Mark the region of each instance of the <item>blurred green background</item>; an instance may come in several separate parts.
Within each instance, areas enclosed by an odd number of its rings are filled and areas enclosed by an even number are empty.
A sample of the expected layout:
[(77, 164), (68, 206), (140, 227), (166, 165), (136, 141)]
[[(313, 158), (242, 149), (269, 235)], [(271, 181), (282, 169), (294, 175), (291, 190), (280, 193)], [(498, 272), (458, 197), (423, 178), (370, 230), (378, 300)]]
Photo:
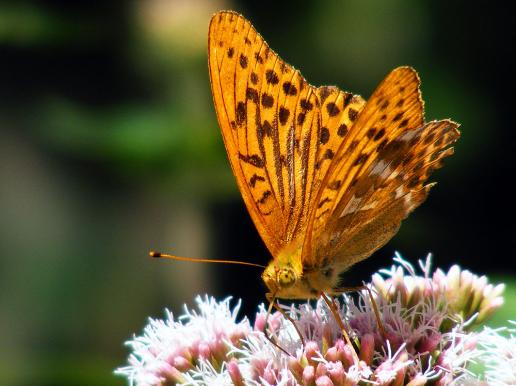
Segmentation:
[(232, 9), (244, 13), (281, 57), (298, 68), (313, 85), (332, 84), (367, 97), (390, 70), (399, 65), (413, 65), (422, 77), (427, 120), (450, 117), (461, 123), (463, 135), (445, 168), (434, 175), (439, 182), (426, 203), (404, 223), (399, 234), (373, 257), (348, 273), (349, 284), (359, 283), (375, 271), (390, 264), (395, 249), (413, 262), (433, 251), (436, 265), (447, 269), (453, 262), (509, 284), (506, 306), (492, 322), (496, 326), (515, 316), (514, 209), (510, 184), (514, 175), (513, 62), (510, 13), (501, 7), (457, 1), (367, 0), (305, 2), (176, 0), (112, 1), (1, 1), (0, 5), (0, 385), (123, 385), (124, 379), (112, 375), (113, 369), (126, 363), (128, 351), (122, 343), (142, 329), (148, 316), (161, 317), (165, 306), (180, 314), (182, 303), (192, 304), (197, 293), (244, 298), (243, 313), (252, 318), (265, 290), (254, 268), (150, 260), (146, 254), (151, 248), (185, 256), (249, 260), (264, 264), (270, 259), (246, 212), (230, 171), (211, 100), (206, 58), (207, 30), (210, 16), (219, 9)]

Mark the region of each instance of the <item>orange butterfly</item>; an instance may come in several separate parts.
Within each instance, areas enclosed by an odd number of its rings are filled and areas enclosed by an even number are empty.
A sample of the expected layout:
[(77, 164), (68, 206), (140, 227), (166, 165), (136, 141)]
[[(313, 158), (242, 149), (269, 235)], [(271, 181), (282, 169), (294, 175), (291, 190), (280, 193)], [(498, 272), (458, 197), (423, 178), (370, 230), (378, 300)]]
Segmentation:
[(432, 184), (424, 184), (431, 173), (442, 165), (442, 159), (454, 152), (450, 145), (459, 138), (458, 124), (449, 120), (424, 122), (422, 97), (419, 88), (420, 80), (415, 70), (409, 67), (397, 67), (381, 83), (367, 102), (361, 97), (332, 86), (315, 87), (307, 83), (301, 74), (277, 55), (244, 17), (234, 12), (220, 11), (212, 17), (209, 29), (209, 68), (213, 98), (227, 153), (240, 190), (255, 225), (274, 258), (264, 270), (262, 277), (270, 292), (268, 298), (304, 299), (318, 297), (323, 294), (339, 294), (339, 275), (356, 263), (368, 257), (393, 237), (408, 214), (424, 201)]
[[(201, 262), (221, 262), (265, 267), (262, 277), (269, 290), (266, 297), (270, 300), (269, 313), (272, 306), (282, 311), (275, 303), (277, 298), (302, 299), (322, 297), (335, 317), (347, 342), (351, 344), (335, 305), (326, 295), (341, 295), (340, 275), (356, 263), (368, 257), (393, 237), (408, 214), (424, 201), (432, 184), (424, 184), (433, 171), (441, 166), (443, 158), (453, 153), (452, 143), (459, 138), (458, 124), (450, 120), (424, 122), (422, 101), (417, 72), (409, 67), (400, 67), (392, 71), (381, 83), (367, 102), (361, 97), (332, 86), (315, 87), (307, 83), (298, 70), (282, 61), (244, 17), (234, 12), (220, 11), (212, 17), (209, 29), (208, 57), (213, 98), (230, 163), (248, 210), (261, 236), (274, 258), (267, 267), (252, 263), (218, 260), (192, 259), (151, 252), (151, 256)], [(377, 309), (373, 303), (380, 329), (383, 333)]]

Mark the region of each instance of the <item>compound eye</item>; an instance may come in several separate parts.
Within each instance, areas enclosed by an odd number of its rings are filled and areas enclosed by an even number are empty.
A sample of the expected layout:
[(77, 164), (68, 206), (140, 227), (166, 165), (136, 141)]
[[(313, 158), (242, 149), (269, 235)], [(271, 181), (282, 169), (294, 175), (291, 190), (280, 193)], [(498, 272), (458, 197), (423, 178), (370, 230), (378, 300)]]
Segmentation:
[(278, 281), (281, 287), (287, 287), (291, 286), (294, 282), (295, 281), (295, 277), (294, 272), (290, 269), (281, 269), (278, 274)]

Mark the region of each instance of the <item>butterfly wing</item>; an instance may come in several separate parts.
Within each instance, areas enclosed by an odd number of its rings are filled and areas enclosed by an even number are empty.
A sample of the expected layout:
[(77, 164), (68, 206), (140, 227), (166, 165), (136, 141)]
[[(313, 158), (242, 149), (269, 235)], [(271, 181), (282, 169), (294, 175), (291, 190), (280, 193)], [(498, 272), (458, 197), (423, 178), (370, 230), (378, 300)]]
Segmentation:
[[(286, 246), (301, 246), (304, 238), (310, 205), (314, 198), (316, 189), (329, 165), (330, 154), (334, 154), (341, 142), (338, 134), (340, 125), (336, 127), (335, 135), (331, 136), (324, 124), (340, 119), (342, 124), (350, 122), (342, 117), (349, 115), (349, 109), (360, 110), (364, 103), (360, 97), (331, 88), (316, 89), (307, 83), (299, 72), (279, 58), (245, 18), (235, 13), (223, 11), (213, 15), (209, 30), (209, 66), (213, 98), (227, 153), (240, 190), (254, 223), (271, 253), (275, 256)], [(320, 96), (325, 96), (325, 112), (321, 113)], [(343, 126), (339, 132), (345, 135)]]
[(359, 113), (363, 109), (365, 102), (361, 97), (340, 90), (336, 87), (332, 86), (321, 86), (316, 91), (320, 107), (319, 111), (321, 124), (319, 130), (318, 152), (315, 168), (320, 179), (316, 187), (319, 187), (327, 173), (332, 160), (343, 141), (348, 138), (349, 130)]
[(413, 68), (401, 67), (391, 72), (377, 88), (351, 128), (348, 138), (341, 144), (324, 177), (311, 213), (303, 250), (303, 263), (307, 266), (316, 267), (322, 264), (331, 264), (342, 270), (367, 257), (390, 240), (398, 230), (402, 220), (425, 199), (432, 184), (424, 185), (432, 171), (441, 166), (443, 158), (453, 153), (453, 148), (449, 147), (459, 136), (456, 123), (448, 120), (432, 122), (424, 125), (423, 104), (419, 89), (419, 78)]

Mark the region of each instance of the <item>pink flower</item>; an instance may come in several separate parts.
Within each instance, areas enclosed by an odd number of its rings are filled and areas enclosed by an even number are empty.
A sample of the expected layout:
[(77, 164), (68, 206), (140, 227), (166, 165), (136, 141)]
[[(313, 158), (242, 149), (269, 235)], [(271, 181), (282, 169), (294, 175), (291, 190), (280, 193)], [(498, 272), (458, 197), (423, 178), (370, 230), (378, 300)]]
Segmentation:
[[(306, 343), (303, 345), (295, 327), (279, 311), (270, 315), (266, 326), (266, 308), (262, 305), (257, 314), (253, 328), (246, 318), (237, 321), (238, 303), (232, 311), (229, 298), (220, 303), (209, 297), (196, 298), (198, 311), (188, 310), (176, 321), (170, 312), (165, 320), (150, 320), (142, 335), (133, 338), (128, 344), (132, 350), (128, 366), (118, 369), (116, 373), (127, 377), (131, 385), (172, 385), (176, 384), (199, 385), (345, 385), (372, 384), (382, 386), (423, 385), (430, 381), (437, 385), (448, 385), (475, 380), (467, 366), (474, 360), (484, 360), (489, 366), (484, 379), (498, 382), (488, 384), (506, 385), (505, 379), (516, 379), (515, 364), (514, 338), (505, 346), (493, 337), (506, 341), (490, 329), (480, 333), (472, 332), (472, 326), (481, 323), (502, 304), (503, 285), (493, 286), (486, 279), (454, 266), (446, 273), (440, 270), (430, 273), (430, 260), (419, 264), (424, 275), (418, 276), (411, 265), (397, 256), (393, 267), (374, 275), (371, 286), (386, 334), (381, 334), (367, 290), (360, 293), (357, 303), (345, 294), (339, 303), (339, 314), (354, 344), (350, 346), (343, 341), (338, 323), (322, 301), (284, 308), (303, 335)], [(265, 328), (283, 350), (269, 341), (264, 334)], [(500, 353), (496, 357), (485, 354), (494, 351), (493, 345), (495, 341)]]

